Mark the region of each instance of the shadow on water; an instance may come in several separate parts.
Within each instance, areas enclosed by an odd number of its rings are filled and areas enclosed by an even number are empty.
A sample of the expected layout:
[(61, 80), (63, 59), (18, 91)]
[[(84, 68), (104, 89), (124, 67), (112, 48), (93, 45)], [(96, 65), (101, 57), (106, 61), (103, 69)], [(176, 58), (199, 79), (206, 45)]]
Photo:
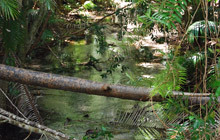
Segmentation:
[[(123, 140), (144, 139), (138, 132), (138, 127), (134, 126), (125, 126), (114, 123), (117, 118), (117, 111), (129, 111), (137, 104), (140, 106), (145, 106), (147, 103), (128, 100), (92, 95), (88, 95), (80, 93), (75, 93), (67, 91), (63, 91), (50, 89), (47, 89), (43, 91), (45, 94), (40, 98), (38, 100), (39, 109), (46, 125), (54, 129), (56, 129), (76, 138), (81, 139), (86, 133), (86, 131), (91, 130), (99, 129), (103, 126), (113, 133), (115, 140)], [(126, 59), (125, 64), (129, 66), (129, 69), (125, 73), (121, 73), (121, 67), (117, 68), (111, 75), (104, 79), (100, 75), (103, 73), (92, 67), (83, 68), (79, 66), (73, 66), (74, 73), (69, 75), (82, 78), (89, 79), (95, 81), (117, 84), (134, 84), (128, 77), (133, 77), (135, 78), (140, 77), (144, 78), (143, 75), (153, 75), (157, 73), (159, 69), (153, 67), (149, 68), (139, 67), (131, 55), (131, 57)], [(65, 48), (63, 53), (66, 53), (71, 56), (72, 61), (75, 63), (81, 63), (85, 61), (88, 61), (88, 57), (92, 55), (97, 58), (103, 57), (102, 60), (107, 60), (106, 56), (110, 56), (110, 53), (105, 55), (105, 57), (97, 53), (97, 49), (94, 45), (76, 44), (75, 45), (71, 45)], [(48, 57), (53, 65), (57, 65), (58, 62), (51, 56)], [(115, 47), (110, 49), (112, 50), (124, 51), (123, 48)], [(102, 63), (101, 67), (105, 68), (109, 65), (103, 64)], [(145, 83), (145, 87), (150, 85)], [(121, 47), (123, 44), (118, 43)], [(132, 52), (129, 54), (132, 55)]]

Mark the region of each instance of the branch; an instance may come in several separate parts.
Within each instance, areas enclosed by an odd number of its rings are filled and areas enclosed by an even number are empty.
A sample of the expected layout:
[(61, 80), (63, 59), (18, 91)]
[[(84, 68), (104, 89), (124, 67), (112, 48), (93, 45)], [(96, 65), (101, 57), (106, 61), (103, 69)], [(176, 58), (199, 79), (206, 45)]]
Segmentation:
[[(44, 126), (32, 121), (29, 121), (25, 119), (15, 115), (2, 109), (1, 107), (0, 109), (0, 119), (2, 119), (11, 124), (27, 130), (31, 132), (33, 132), (41, 134), (45, 134), (50, 136), (56, 139), (63, 140), (70, 140), (71, 138), (60, 132), (58, 132), (55, 130), (49, 128), (45, 126)], [(76, 139), (71, 139), (74, 140)]]
[[(17, 82), (29, 85), (39, 86), (44, 87), (69, 91), (84, 93), (93, 95), (97, 95), (110, 97), (114, 97), (124, 99), (136, 100), (143, 101), (147, 101), (151, 100), (160, 102), (166, 100), (163, 98), (158, 94), (152, 97), (150, 93), (152, 89), (150, 88), (138, 87), (118, 85), (107, 84), (105, 83), (100, 83), (92, 81), (74, 77), (66, 76), (55, 74), (40, 72), (13, 67), (1, 64), (0, 65), (0, 79), (6, 80), (9, 81)], [(186, 100), (190, 100), (191, 102), (195, 104), (200, 103), (200, 98), (202, 103), (206, 103), (209, 99), (209, 97), (210, 93), (191, 93), (174, 91), (173, 93), (173, 97), (176, 98), (179, 96), (185, 95), (184, 99)]]

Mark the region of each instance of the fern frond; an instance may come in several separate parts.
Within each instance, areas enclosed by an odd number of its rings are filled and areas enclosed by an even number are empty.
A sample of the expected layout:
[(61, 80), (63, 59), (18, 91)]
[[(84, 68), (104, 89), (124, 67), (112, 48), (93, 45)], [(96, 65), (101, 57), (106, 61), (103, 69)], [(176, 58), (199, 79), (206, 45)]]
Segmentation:
[[(150, 4), (148, 10), (144, 16), (139, 17), (140, 20), (144, 21), (145, 24), (149, 24), (152, 22), (161, 23), (159, 24), (165, 25), (169, 29), (173, 28), (176, 29), (176, 27), (175, 23), (181, 23), (182, 16), (187, 6), (187, 2), (184, 0), (183, 1), (167, 0), (163, 1), (157, 0), (155, 2)], [(151, 13), (154, 12), (153, 14)]]
[(13, 93), (13, 95), (16, 91), (16, 95), (18, 92), (19, 94), (15, 96), (14, 100), (15, 100), (16, 103), (18, 108), (29, 120), (37, 122), (42, 123), (42, 120), (36, 107), (36, 104), (26, 85), (21, 84), (17, 83), (11, 83), (13, 85), (10, 88), (11, 93)]
[(162, 97), (165, 97), (171, 94), (173, 90), (177, 90), (177, 91), (181, 89), (181, 85), (185, 84), (187, 75), (186, 69), (179, 64), (178, 65), (178, 61), (175, 61), (171, 63), (168, 62), (167, 66), (166, 64), (166, 69), (159, 74), (155, 79), (154, 84), (154, 88), (151, 92), (152, 97), (153, 96), (159, 93)]

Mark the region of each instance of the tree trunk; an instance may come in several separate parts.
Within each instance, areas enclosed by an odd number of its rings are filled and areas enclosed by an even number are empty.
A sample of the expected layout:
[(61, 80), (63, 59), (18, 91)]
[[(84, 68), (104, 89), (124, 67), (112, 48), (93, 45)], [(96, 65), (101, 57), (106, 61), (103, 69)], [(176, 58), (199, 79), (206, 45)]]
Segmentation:
[[(154, 96), (151, 99), (150, 93), (151, 89), (150, 88), (138, 87), (128, 86), (118, 85), (114, 85), (102, 83), (95, 82), (88, 80), (72, 77), (59, 75), (55, 74), (40, 72), (18, 68), (13, 67), (0, 64), (0, 79), (16, 82), (18, 82), (24, 84), (45, 87), (55, 89), (65, 90), (70, 91), (83, 93), (103, 96), (120, 98), (123, 99), (137, 100), (142, 101), (148, 101), (152, 99), (154, 101), (162, 101), (164, 100), (159, 94)], [(201, 101), (204, 103), (208, 101), (209, 99), (210, 98), (206, 96), (209, 96), (211, 94), (205, 93), (201, 94), (197, 93), (188, 93), (184, 92), (184, 95), (188, 96), (190, 96), (184, 99), (189, 99), (194, 103), (198, 103)], [(173, 92), (175, 97), (183, 95), (183, 93), (181, 92)]]
[(44, 3), (43, 4), (39, 4), (39, 9), (38, 14), (36, 18), (30, 19), (30, 15), (28, 15), (29, 8), (30, 9), (31, 9), (33, 5), (27, 0), (23, 2), (23, 6), (21, 10), (25, 12), (24, 13), (23, 15), (26, 19), (25, 30), (27, 30), (24, 46), (18, 46), (19, 48), (18, 52), (19, 56), (19, 58), (23, 61), (24, 61), (27, 54), (31, 47), (34, 43), (36, 39), (38, 32), (44, 20), (45, 16), (47, 13), (47, 9)]

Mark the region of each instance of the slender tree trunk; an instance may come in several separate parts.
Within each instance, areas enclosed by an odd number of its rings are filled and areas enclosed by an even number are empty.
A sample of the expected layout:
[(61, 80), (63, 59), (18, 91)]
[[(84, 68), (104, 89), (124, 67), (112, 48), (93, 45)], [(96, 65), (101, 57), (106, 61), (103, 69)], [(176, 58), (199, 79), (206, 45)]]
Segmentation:
[(28, 10), (30, 10), (33, 6), (33, 4), (26, 0), (26, 1), (23, 2), (23, 6), (21, 10), (25, 12), (24, 13), (23, 15), (26, 19), (25, 18), (26, 22), (25, 27), (24, 27), (27, 31), (25, 42), (24, 46), (18, 46), (19, 50), (18, 55), (19, 53), (19, 58), (23, 61), (25, 59), (26, 55), (35, 41), (40, 28), (44, 20), (44, 18), (47, 13), (47, 9), (45, 5), (46, 4), (40, 4), (39, 10), (38, 13), (38, 17), (37, 15), (35, 19), (30, 20), (30, 15), (28, 15)]
[[(156, 95), (151, 98), (150, 94), (151, 88), (137, 87), (118, 85), (114, 85), (102, 83), (95, 82), (88, 80), (72, 77), (59, 75), (55, 74), (40, 72), (18, 68), (13, 67), (0, 64), (0, 79), (17, 82), (29, 85), (33, 85), (38, 86), (50, 88), (77, 92), (89, 94), (96, 95), (126, 99), (144, 101), (148, 101), (152, 99), (154, 101), (161, 101), (165, 100), (159, 95)], [(205, 93), (201, 94), (197, 93), (188, 93), (184, 92), (184, 95), (188, 96), (190, 98), (184, 98), (191, 100), (192, 103), (200, 103), (201, 100), (203, 104), (209, 100), (209, 95), (211, 94)], [(172, 96), (177, 97), (183, 95), (183, 93), (181, 92), (172, 92), (175, 94)]]

